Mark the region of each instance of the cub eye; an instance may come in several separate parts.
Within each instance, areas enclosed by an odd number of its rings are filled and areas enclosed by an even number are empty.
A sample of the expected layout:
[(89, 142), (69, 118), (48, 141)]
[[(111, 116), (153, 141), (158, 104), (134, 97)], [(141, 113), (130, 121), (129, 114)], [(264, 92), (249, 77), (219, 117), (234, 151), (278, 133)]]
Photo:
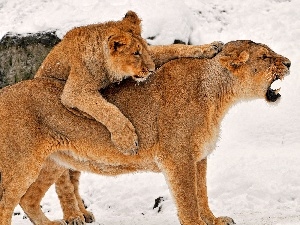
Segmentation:
[(141, 52), (137, 51), (133, 53), (134, 55), (139, 56), (141, 54), (139, 53)]

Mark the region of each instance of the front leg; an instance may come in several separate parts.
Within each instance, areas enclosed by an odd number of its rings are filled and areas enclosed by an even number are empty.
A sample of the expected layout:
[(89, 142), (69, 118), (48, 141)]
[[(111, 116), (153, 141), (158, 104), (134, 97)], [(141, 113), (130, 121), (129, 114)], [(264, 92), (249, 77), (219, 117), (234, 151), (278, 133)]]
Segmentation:
[[(89, 212), (85, 209), (81, 198), (78, 192), (78, 187), (79, 183), (78, 180), (80, 175), (80, 171), (74, 171), (67, 169), (59, 178), (55, 184), (56, 192), (58, 195), (60, 201), (61, 207), (63, 211), (64, 219), (68, 224), (77, 225), (81, 225), (86, 223), (84, 222), (90, 223), (95, 221), (93, 214)], [(76, 194), (78, 194), (78, 198)]]
[(189, 160), (188, 157), (178, 157), (170, 158), (173, 157), (168, 154), (167, 155), (159, 157), (159, 165), (163, 172), (167, 181), (172, 195), (175, 201), (177, 208), (179, 220), (182, 225), (206, 225), (206, 223), (200, 218), (197, 201), (196, 186), (196, 164), (193, 160)]
[(86, 222), (89, 223), (95, 222), (95, 220), (94, 216), (91, 212), (87, 211), (84, 204), (79, 192), (79, 181), (81, 173), (80, 171), (69, 170), (70, 180), (74, 188), (74, 193), (77, 200), (78, 206), (85, 219)]
[(148, 46), (149, 52), (156, 66), (157, 67), (158, 67), (171, 60), (185, 57), (202, 58), (211, 58), (215, 56), (216, 54), (222, 50), (223, 44), (222, 42), (216, 42), (218, 41), (214, 42), (210, 43), (212, 44), (198, 45), (186, 45), (180, 44), (166, 45)]
[(206, 182), (207, 164), (207, 160), (206, 158), (197, 163), (197, 195), (198, 205), (200, 212), (201, 218), (205, 221), (207, 225), (231, 225), (236, 223), (231, 218), (227, 217), (220, 217), (216, 218), (211, 211), (208, 204), (207, 187)]
[(134, 127), (127, 117), (126, 118), (118, 108), (104, 99), (99, 92), (100, 85), (96, 81), (92, 79), (82, 78), (76, 78), (77, 74), (73, 75), (74, 71), (71, 72), (64, 88), (61, 98), (61, 102), (68, 108), (73, 108), (77, 109), (86, 114), (92, 117), (104, 125), (110, 131), (111, 135), (111, 139), (114, 144), (123, 154), (127, 155), (131, 155), (136, 154), (138, 146), (138, 140)]

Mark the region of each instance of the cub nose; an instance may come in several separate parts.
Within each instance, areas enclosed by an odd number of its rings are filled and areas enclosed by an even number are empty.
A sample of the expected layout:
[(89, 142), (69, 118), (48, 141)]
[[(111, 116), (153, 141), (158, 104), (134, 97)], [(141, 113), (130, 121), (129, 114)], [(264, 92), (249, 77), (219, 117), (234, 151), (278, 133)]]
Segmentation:
[(151, 73), (155, 71), (155, 64), (154, 63), (150, 63), (148, 66), (149, 73), (150, 71)]

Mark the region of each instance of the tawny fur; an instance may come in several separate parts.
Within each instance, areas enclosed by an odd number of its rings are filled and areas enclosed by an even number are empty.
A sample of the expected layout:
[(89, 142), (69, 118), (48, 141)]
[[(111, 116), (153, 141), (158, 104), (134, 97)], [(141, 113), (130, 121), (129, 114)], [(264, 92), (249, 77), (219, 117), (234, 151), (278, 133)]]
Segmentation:
[[(51, 222), (36, 208), (41, 198), (52, 183), (69, 168), (88, 171), (106, 175), (111, 175), (139, 171), (163, 172), (175, 201), (177, 207), (180, 223), (184, 225), (224, 225), (233, 223), (230, 218), (216, 218), (210, 210), (207, 202), (206, 183), (206, 157), (213, 150), (219, 135), (221, 121), (230, 106), (243, 99), (266, 98), (266, 93), (275, 78), (283, 78), (288, 72), (290, 60), (274, 52), (266, 46), (248, 41), (235, 41), (226, 44), (221, 52), (213, 59), (178, 59), (164, 65), (144, 83), (137, 85), (132, 81), (128, 80), (102, 91), (102, 95), (110, 102), (117, 106), (132, 122), (137, 132), (140, 142), (140, 149), (137, 155), (127, 156), (118, 151), (110, 140), (110, 132), (95, 120), (76, 115), (65, 108), (59, 100), (64, 87), (64, 82), (60, 82), (56, 79), (39, 78), (17, 84), (3, 89), (0, 93), (0, 119), (5, 122), (0, 124), (0, 151), (3, 194), (0, 204), (0, 225), (10, 224), (14, 207), (19, 203), (32, 221), (36, 224), (63, 224), (59, 222)], [(82, 219), (78, 205), (67, 206), (64, 202), (63, 207), (74, 208), (78, 220)], [(71, 189), (76, 186), (65, 178), (66, 182), (59, 180), (57, 185), (65, 185)]]
[(120, 81), (128, 76), (137, 77), (140, 79), (146, 79), (150, 73), (154, 71), (155, 66), (148, 52), (146, 43), (140, 36), (141, 33), (140, 20), (134, 12), (129, 11), (121, 21), (103, 23), (74, 28), (68, 32), (59, 44), (53, 48), (46, 58), (34, 77), (52, 77), (66, 81), (64, 89), (62, 93), (61, 100), (64, 105), (72, 109), (78, 109), (105, 125), (110, 132), (112, 140), (122, 153), (127, 154), (133, 154), (137, 151), (138, 145), (138, 140), (133, 126), (129, 120), (124, 116), (118, 108), (101, 97), (98, 91), (111, 83)]
[(216, 52), (218, 45), (216, 49), (208, 48), (199, 48), (192, 46), (170, 46), (166, 55), (161, 55), (161, 47), (152, 47), (149, 53), (147, 44), (141, 36), (141, 21), (134, 12), (129, 11), (121, 21), (113, 21), (74, 28), (67, 33), (59, 44), (53, 48), (46, 58), (37, 72), (34, 78), (43, 77), (49, 77), (67, 81), (61, 96), (61, 100), (64, 105), (71, 109), (78, 109), (86, 114), (86, 116), (94, 118), (107, 127), (111, 134), (111, 138), (113, 142), (120, 151), (127, 155), (135, 154), (138, 149), (138, 139), (132, 124), (122, 113), (116, 106), (108, 102), (100, 95), (99, 90), (104, 88), (110, 84), (115, 82), (119, 82), (125, 78), (130, 76), (139, 81), (145, 80), (155, 69), (155, 65), (151, 57), (156, 58), (156, 63), (158, 66), (164, 63), (166, 58), (167, 60), (177, 57), (212, 57)]
[(1, 201), (3, 193), (2, 183), (2, 179), (1, 172), (0, 173), (0, 201)]

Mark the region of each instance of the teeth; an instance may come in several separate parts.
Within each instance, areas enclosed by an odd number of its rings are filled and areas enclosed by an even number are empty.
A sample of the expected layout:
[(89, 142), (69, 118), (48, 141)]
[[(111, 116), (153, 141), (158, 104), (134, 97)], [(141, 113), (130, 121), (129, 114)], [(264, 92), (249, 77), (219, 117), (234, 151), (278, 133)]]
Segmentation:
[(275, 91), (276, 96), (278, 94), (281, 88), (277, 89)]
[(271, 84), (271, 89), (278, 91), (277, 90), (279, 91), (281, 87), (282, 81), (279, 79), (275, 81)]

